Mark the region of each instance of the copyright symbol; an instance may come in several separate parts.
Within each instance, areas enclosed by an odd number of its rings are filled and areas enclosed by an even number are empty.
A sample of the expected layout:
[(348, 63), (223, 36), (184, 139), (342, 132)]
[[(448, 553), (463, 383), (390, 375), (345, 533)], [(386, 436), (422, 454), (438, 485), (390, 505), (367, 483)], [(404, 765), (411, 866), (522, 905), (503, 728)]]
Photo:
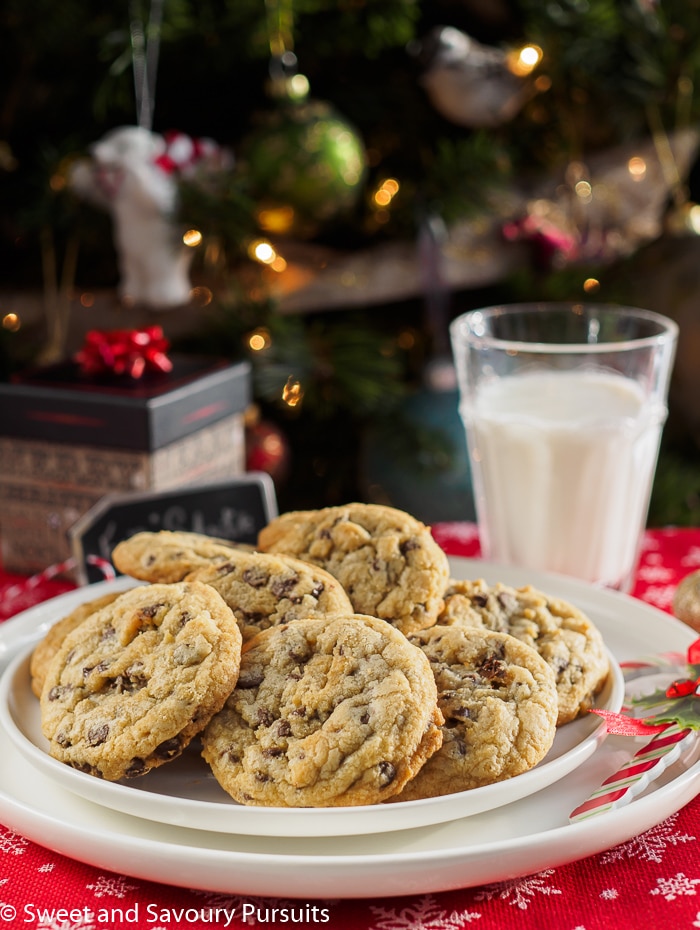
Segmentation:
[(7, 922), (14, 920), (16, 916), (16, 909), (13, 905), (9, 904), (0, 904), (0, 920)]

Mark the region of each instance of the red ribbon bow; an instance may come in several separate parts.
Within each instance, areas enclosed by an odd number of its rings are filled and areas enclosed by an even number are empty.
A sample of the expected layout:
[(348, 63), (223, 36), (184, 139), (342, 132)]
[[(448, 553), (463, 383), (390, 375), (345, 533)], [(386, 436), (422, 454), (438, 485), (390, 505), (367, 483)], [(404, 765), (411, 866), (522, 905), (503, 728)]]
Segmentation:
[(74, 356), (83, 373), (90, 375), (109, 373), (128, 376), (137, 380), (147, 371), (169, 372), (173, 366), (166, 354), (169, 344), (160, 326), (151, 326), (143, 329), (102, 331), (92, 330), (87, 333), (82, 349)]

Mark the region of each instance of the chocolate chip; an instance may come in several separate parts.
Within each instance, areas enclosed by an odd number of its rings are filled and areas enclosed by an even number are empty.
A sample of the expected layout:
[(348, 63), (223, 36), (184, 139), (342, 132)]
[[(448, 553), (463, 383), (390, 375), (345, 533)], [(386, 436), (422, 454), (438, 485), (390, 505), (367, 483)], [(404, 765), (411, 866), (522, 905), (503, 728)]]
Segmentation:
[(477, 669), (483, 677), (490, 681), (497, 681), (503, 679), (505, 672), (505, 667), (502, 659), (493, 653), (489, 653), (481, 658), (476, 664)]
[(264, 675), (261, 671), (253, 670), (242, 670), (239, 676), (236, 686), (239, 689), (253, 689), (259, 687), (264, 679)]
[(321, 596), (325, 589), (325, 586), (323, 582), (318, 582), (313, 588), (310, 593), (312, 597), (317, 599)]
[(257, 714), (258, 723), (262, 726), (268, 727), (274, 722), (275, 718), (273, 714), (268, 710), (264, 708), (259, 708)]
[(159, 759), (165, 760), (174, 758), (180, 754), (182, 748), (180, 739), (176, 736), (160, 744), (154, 751), (154, 755)]
[(90, 728), (87, 734), (87, 741), (90, 746), (97, 746), (102, 744), (107, 740), (109, 733), (109, 728), (108, 724), (104, 723)]
[(291, 591), (295, 588), (299, 581), (298, 576), (294, 575), (289, 577), (277, 579), (271, 584), (271, 592), (277, 597), (282, 598), (288, 596)]
[(50, 689), (48, 696), (48, 701), (53, 701), (61, 699), (64, 695), (72, 691), (72, 686), (68, 685), (57, 685)]
[(278, 726), (277, 733), (278, 737), (287, 737), (292, 734), (292, 729), (289, 721), (285, 720), (281, 720)]
[(70, 762), (70, 766), (75, 769), (84, 773), (97, 776), (98, 777), (102, 777), (102, 774), (99, 769), (96, 768), (87, 763)]
[(397, 773), (393, 764), (388, 761), (384, 761), (378, 764), (378, 772), (380, 785), (383, 786), (389, 785), (395, 778)]
[(164, 605), (159, 603), (145, 606), (140, 611), (141, 615), (146, 618), (153, 618)]
[(193, 614), (189, 611), (185, 610), (181, 612), (179, 619), (179, 626), (182, 630), (185, 626), (194, 619)]
[(262, 757), (273, 758), (278, 757), (284, 754), (284, 749), (277, 747), (273, 747), (262, 750)]
[(410, 551), (420, 548), (420, 543), (415, 538), (411, 538), (401, 543), (399, 547), (401, 554), (405, 556)]
[(147, 679), (142, 676), (131, 676), (124, 674), (115, 677), (110, 684), (108, 690), (116, 692), (117, 694), (126, 693), (133, 693), (145, 687), (147, 683)]
[(125, 773), (125, 777), (135, 777), (144, 774), (147, 770), (146, 764), (144, 760), (140, 758), (133, 758), (130, 763)]
[(368, 712), (366, 712), (361, 715), (360, 720), (360, 724), (365, 724), (369, 723), (370, 716)]
[(269, 573), (260, 568), (249, 568), (244, 571), (243, 576), (243, 580), (249, 585), (254, 588), (259, 588), (265, 586), (269, 580)]
[(474, 594), (471, 599), (474, 604), (479, 607), (487, 607), (488, 599), (487, 595), (481, 594)]

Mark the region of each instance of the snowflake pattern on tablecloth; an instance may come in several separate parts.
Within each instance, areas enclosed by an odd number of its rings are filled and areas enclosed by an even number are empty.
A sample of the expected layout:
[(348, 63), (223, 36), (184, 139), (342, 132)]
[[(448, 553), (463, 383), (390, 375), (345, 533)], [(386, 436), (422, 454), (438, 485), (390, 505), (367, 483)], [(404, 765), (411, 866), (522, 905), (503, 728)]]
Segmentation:
[(695, 836), (674, 831), (679, 814), (675, 813), (664, 821), (632, 839), (609, 850), (602, 855), (601, 864), (608, 864), (626, 859), (640, 859), (650, 862), (659, 863), (663, 862), (663, 856), (669, 847), (675, 847), (682, 843), (691, 842), (697, 840)]
[(555, 869), (548, 869), (521, 879), (511, 880), (488, 885), (474, 897), (478, 901), (490, 901), (495, 899), (507, 902), (510, 906), (515, 906), (522, 910), (526, 910), (537, 893), (545, 896), (562, 894), (561, 890), (548, 885), (545, 880), (554, 874)]
[(639, 568), (637, 575), (638, 580), (650, 585), (656, 582), (672, 582), (675, 576), (674, 570), (663, 566), (648, 564)]
[(685, 567), (692, 568), (700, 567), (700, 546), (691, 546), (689, 548), (681, 559), (681, 565)]
[(617, 889), (613, 888), (607, 888), (600, 892), (600, 898), (604, 900), (615, 900), (619, 897), (619, 893)]
[(369, 908), (377, 920), (368, 930), (459, 930), (472, 921), (481, 918), (481, 914), (475, 911), (453, 911), (449, 914), (442, 908), (432, 895), (426, 895), (418, 900), (414, 905), (401, 909), (372, 906)]
[(47, 862), (38, 867), (37, 871), (41, 873), (47, 873), (53, 871), (55, 867), (55, 863)]
[(95, 897), (99, 898), (107, 896), (121, 899), (125, 897), (127, 891), (134, 890), (139, 886), (127, 884), (126, 879), (122, 876), (108, 876), (100, 875), (95, 883), (86, 885), (86, 889), (92, 890)]
[[(314, 921), (313, 904), (303, 904), (298, 900), (276, 898), (272, 899), (253, 896), (231, 895), (192, 889), (193, 894), (204, 898), (206, 905), (202, 910), (215, 912), (217, 908), (229, 912), (234, 912), (238, 915), (245, 914), (244, 924), (252, 926), (269, 922), (269, 913), (273, 908), (286, 909), (291, 913), (295, 910), (303, 913), (306, 908), (309, 915), (308, 919)], [(317, 905), (318, 910), (329, 910), (337, 903), (332, 900), (324, 900), (322, 905)], [(255, 908), (254, 912), (250, 912), (250, 906)], [(248, 906), (245, 911), (244, 905)]]
[(651, 585), (644, 590), (644, 600), (654, 606), (663, 610), (667, 610), (672, 606), (673, 598), (675, 591), (675, 585), (672, 584), (668, 585)]
[(28, 840), (23, 837), (19, 834), (11, 830), (0, 830), (0, 853), (5, 853), (19, 855), (24, 853), (29, 844)]
[(49, 919), (42, 919), (35, 924), (36, 930), (95, 930), (95, 924), (90, 914), (85, 915), (76, 921)]
[(657, 878), (657, 887), (650, 891), (650, 895), (662, 895), (665, 900), (670, 902), (681, 896), (693, 896), (697, 894), (696, 885), (700, 884), (700, 878), (696, 879), (689, 879), (683, 872), (679, 872), (674, 876), (666, 879), (662, 878)]

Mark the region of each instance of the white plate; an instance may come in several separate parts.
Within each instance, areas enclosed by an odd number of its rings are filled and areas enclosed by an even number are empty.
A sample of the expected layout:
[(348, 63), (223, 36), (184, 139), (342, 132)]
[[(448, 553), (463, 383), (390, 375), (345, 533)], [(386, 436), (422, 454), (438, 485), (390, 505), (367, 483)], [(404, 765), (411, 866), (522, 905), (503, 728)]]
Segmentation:
[[(489, 786), (430, 799), (345, 808), (296, 809), (239, 805), (220, 787), (201, 755), (198, 740), (179, 758), (139, 778), (118, 783), (104, 781), (60, 763), (48, 755), (48, 743), (41, 731), (39, 704), (30, 687), (29, 663), (31, 646), (11, 662), (0, 680), (0, 722), (24, 757), (57, 784), (89, 800), (109, 808), (162, 823), (220, 832), (267, 836), (333, 836), (367, 834), (408, 829), (439, 823), (494, 809), (534, 793), (565, 777), (592, 754), (605, 736), (605, 725), (599, 717), (585, 716), (560, 728), (546, 757), (538, 766), (519, 776)], [(624, 682), (619, 666), (610, 655), (611, 674), (595, 705), (610, 710), (619, 711), (624, 697)]]
[[(427, 893), (509, 879), (596, 853), (645, 831), (677, 811), (700, 791), (700, 763), (697, 749), (689, 751), (630, 805), (578, 824), (569, 824), (567, 814), (638, 748), (640, 740), (608, 736), (598, 750), (566, 777), (534, 794), (503, 807), (437, 825), (371, 835), (334, 837), (251, 837), (165, 825), (110, 810), (68, 792), (37, 769), (8, 741), (0, 774), (0, 819), (10, 828), (43, 845), (90, 864), (135, 877), (221, 893), (300, 898), (348, 898)], [(576, 603), (596, 620), (613, 654), (619, 661), (666, 650), (684, 651), (694, 638), (693, 632), (669, 616), (623, 595), (599, 590), (566, 579), (538, 575), (461, 559), (452, 559), (454, 574), (514, 584), (529, 582)], [(0, 627), (0, 650), (7, 656), (48, 616), (37, 607)], [(62, 596), (61, 611), (85, 599), (84, 591)], [(102, 585), (93, 588), (97, 597)]]

